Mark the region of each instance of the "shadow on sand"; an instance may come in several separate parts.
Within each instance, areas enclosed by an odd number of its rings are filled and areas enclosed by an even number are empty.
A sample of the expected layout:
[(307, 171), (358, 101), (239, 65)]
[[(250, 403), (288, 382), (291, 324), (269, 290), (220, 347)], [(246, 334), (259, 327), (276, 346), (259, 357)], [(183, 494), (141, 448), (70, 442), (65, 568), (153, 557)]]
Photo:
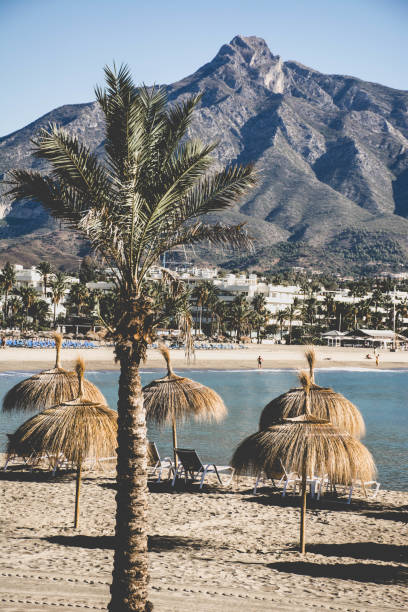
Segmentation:
[[(114, 549), (115, 545), (115, 536), (101, 535), (103, 536), (92, 536), (80, 535), (68, 536), (58, 535), (42, 538), (48, 542), (64, 546), (75, 547), (87, 549)], [(199, 550), (208, 544), (202, 540), (177, 536), (148, 535), (148, 548), (150, 552), (157, 552), (168, 551), (180, 548)]]
[(368, 582), (380, 584), (401, 584), (408, 583), (408, 567), (374, 564), (359, 563), (349, 564), (317, 564), (310, 562), (297, 561), (295, 562), (276, 562), (266, 565), (270, 569), (290, 574), (295, 574), (304, 575), (321, 578), (334, 578), (344, 580), (351, 580), (359, 582)]
[(402, 545), (386, 544), (373, 542), (358, 542), (354, 543), (334, 544), (307, 544), (307, 551), (313, 553), (327, 556), (340, 557), (349, 557), (357, 559), (365, 559), (385, 561), (398, 562), (404, 563), (408, 561), (408, 545)]

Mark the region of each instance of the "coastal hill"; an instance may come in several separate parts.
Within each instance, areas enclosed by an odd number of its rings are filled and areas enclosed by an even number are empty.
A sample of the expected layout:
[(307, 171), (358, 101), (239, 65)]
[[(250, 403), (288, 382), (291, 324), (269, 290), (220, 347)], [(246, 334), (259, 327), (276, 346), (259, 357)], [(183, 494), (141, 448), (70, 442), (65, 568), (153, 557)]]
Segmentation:
[[(255, 241), (255, 252), (229, 261), (232, 266), (269, 270), (276, 266), (297, 265), (330, 271), (375, 271), (408, 265), (408, 93), (348, 76), (326, 75), (294, 61), (284, 62), (270, 51), (264, 40), (256, 37), (236, 36), (230, 43), (222, 46), (215, 58), (184, 79), (167, 87), (170, 101), (174, 101), (196, 92), (204, 92), (190, 132), (206, 141), (220, 140), (216, 154), (222, 162), (255, 162), (259, 172), (259, 183), (247, 199), (222, 216), (225, 222), (245, 222)], [(58, 264), (73, 265), (87, 250), (87, 246), (51, 220), (39, 205), (10, 204), (2, 199), (0, 230), (0, 259), (34, 264), (44, 257)], [(32, 158), (30, 140), (40, 127), (54, 121), (83, 139), (98, 152), (103, 152), (103, 123), (95, 102), (58, 108), (22, 129), (0, 139), (0, 176), (13, 167), (41, 168), (41, 162)], [(227, 261), (227, 254), (220, 252), (214, 256), (219, 263)], [(203, 249), (194, 255), (210, 261), (210, 255)]]

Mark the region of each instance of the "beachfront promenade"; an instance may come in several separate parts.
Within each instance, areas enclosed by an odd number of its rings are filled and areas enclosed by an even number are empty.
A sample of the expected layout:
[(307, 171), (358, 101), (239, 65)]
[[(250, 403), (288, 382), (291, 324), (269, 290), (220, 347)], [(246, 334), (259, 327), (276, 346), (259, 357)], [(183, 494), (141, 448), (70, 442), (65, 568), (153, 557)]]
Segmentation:
[[(305, 347), (301, 345), (290, 345), (248, 344), (245, 349), (224, 349), (196, 350), (196, 359), (189, 364), (186, 363), (183, 349), (172, 351), (172, 361), (175, 368), (190, 369), (255, 369), (257, 365), (257, 356), (263, 355), (263, 368), (286, 368), (297, 369), (305, 367), (304, 354)], [(9, 348), (0, 351), (0, 371), (15, 370), (34, 371), (48, 368), (55, 359), (55, 349)], [(318, 347), (317, 368), (343, 368), (354, 367), (376, 369), (375, 359), (366, 359), (368, 349), (364, 348), (334, 347)], [(113, 347), (102, 347), (84, 351), (88, 369), (118, 369), (118, 365), (114, 362)], [(379, 368), (408, 368), (408, 351), (399, 351), (379, 350)], [(163, 360), (158, 350), (148, 349), (145, 367), (163, 369)], [(66, 368), (72, 367), (81, 349), (62, 349), (62, 360)]]

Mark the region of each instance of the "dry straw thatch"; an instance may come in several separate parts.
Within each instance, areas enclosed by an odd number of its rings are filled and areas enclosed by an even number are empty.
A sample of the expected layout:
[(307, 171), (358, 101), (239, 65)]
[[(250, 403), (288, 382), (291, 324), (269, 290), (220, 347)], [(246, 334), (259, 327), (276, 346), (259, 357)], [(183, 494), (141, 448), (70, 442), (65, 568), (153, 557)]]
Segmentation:
[[(16, 411), (25, 412), (38, 412), (55, 406), (63, 402), (72, 400), (78, 396), (78, 379), (75, 372), (65, 370), (61, 367), (60, 354), (62, 343), (62, 335), (55, 333), (54, 337), (56, 345), (56, 360), (54, 368), (36, 374), (18, 383), (8, 391), (3, 400), (3, 411), (8, 412)], [(99, 389), (91, 382), (84, 380), (84, 392), (87, 399), (103, 405), (107, 403), (105, 398)]]
[(301, 552), (305, 552), (305, 539), (306, 484), (308, 478), (327, 476), (334, 483), (349, 485), (355, 480), (368, 481), (372, 480), (376, 471), (374, 462), (370, 452), (359, 440), (325, 420), (310, 414), (309, 394), (312, 386), (309, 375), (302, 373), (301, 377), (302, 387), (306, 400), (302, 397), (300, 410), (301, 414), (293, 418), (286, 418), (266, 429), (253, 434), (244, 440), (237, 448), (233, 456), (231, 465), (236, 469), (237, 473), (250, 473), (257, 475), (262, 472), (268, 474), (277, 473), (280, 465), (284, 466), (287, 473), (295, 473), (302, 478), (302, 505), (300, 546)]
[[(311, 414), (319, 418), (328, 420), (335, 426), (357, 438), (365, 436), (365, 426), (363, 418), (356, 406), (341, 394), (330, 388), (324, 388), (315, 384), (314, 380), (315, 354), (314, 349), (310, 348), (306, 352), (306, 356), (309, 366), (309, 374), (311, 383), (309, 393)], [(259, 429), (264, 430), (283, 419), (296, 417), (301, 414), (306, 398), (304, 387), (292, 389), (272, 400), (262, 411), (259, 424)]]
[(173, 447), (177, 448), (176, 422), (182, 422), (190, 418), (200, 421), (219, 421), (226, 417), (227, 411), (222, 399), (214, 390), (188, 378), (179, 376), (174, 373), (171, 365), (169, 351), (166, 346), (161, 346), (160, 350), (167, 364), (167, 375), (160, 379), (154, 380), (143, 388), (144, 404), (146, 411), (146, 417), (149, 421), (154, 422), (161, 426), (172, 425), (173, 431)]
[(67, 461), (77, 466), (77, 482), (74, 527), (78, 527), (79, 507), (79, 499), (82, 464), (87, 459), (97, 460), (103, 457), (109, 457), (114, 455), (117, 444), (117, 413), (106, 406), (90, 400), (85, 395), (85, 389), (83, 384), (84, 364), (82, 359), (78, 359), (76, 367), (76, 373), (78, 381), (79, 394), (75, 400), (64, 402), (53, 408), (45, 410), (29, 419), (19, 427), (13, 436), (13, 444), (18, 445), (23, 448), (32, 449), (39, 453), (45, 453), (54, 458), (64, 457)]

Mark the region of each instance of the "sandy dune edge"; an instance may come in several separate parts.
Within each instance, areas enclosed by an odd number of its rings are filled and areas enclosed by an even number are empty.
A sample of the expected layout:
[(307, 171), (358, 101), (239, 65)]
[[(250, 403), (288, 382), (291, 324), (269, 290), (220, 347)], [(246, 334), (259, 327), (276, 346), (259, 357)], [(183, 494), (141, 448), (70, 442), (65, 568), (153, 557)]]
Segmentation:
[[(303, 559), (295, 548), (298, 537), (298, 511), (296, 498), (284, 500), (269, 489), (262, 489), (256, 498), (249, 487), (253, 481), (245, 479), (224, 490), (209, 485), (201, 494), (195, 484), (188, 492), (182, 484), (175, 493), (166, 485), (151, 484), (149, 532), (151, 579), (151, 598), (161, 612), (178, 612), (192, 608), (198, 612), (278, 610), (402, 610), (408, 607), (407, 583), (408, 579), (408, 493), (380, 491), (378, 500), (367, 502), (362, 498), (356, 498), (351, 507), (332, 501), (315, 504), (308, 513), (309, 554)], [(81, 608), (105, 610), (109, 596), (114, 528), (114, 476), (112, 472), (87, 474), (83, 487), (81, 525), (77, 532), (72, 529), (74, 478), (69, 475), (46, 481), (40, 476), (11, 472), (0, 474), (1, 503), (0, 609), (8, 612)]]

